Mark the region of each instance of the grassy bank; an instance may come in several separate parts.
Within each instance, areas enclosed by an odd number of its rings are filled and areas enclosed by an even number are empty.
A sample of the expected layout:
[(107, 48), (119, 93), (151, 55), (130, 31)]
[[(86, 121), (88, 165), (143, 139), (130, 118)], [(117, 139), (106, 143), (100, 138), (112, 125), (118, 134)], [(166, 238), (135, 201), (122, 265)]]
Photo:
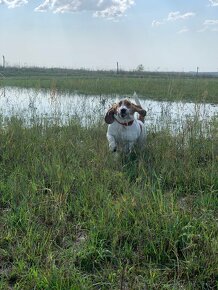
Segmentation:
[(208, 138), (197, 120), (187, 122), (180, 134), (174, 137), (166, 130), (160, 132), (148, 131), (147, 143), (141, 153), (133, 153), (128, 157), (114, 158), (108, 151), (105, 135), (106, 127), (97, 123), (87, 130), (73, 120), (63, 127), (36, 122), (30, 127), (25, 127), (21, 120), (13, 118), (6, 123), (0, 125), (0, 275), (0, 289), (154, 289), (217, 289), (217, 244), (217, 197), (218, 189), (217, 142), (215, 131), (217, 124), (215, 120), (207, 128)]
[(77, 92), (83, 94), (95, 94), (99, 95), (106, 94), (118, 94), (122, 95), (126, 94), (131, 95), (135, 91), (144, 98), (148, 98), (156, 100), (163, 100), (174, 101), (179, 100), (199, 102), (207, 102), (218, 103), (218, 97), (217, 93), (218, 89), (218, 78), (205, 75), (199, 75), (199, 77), (189, 74), (155, 73), (121, 72), (117, 76), (114, 72), (100, 71), (71, 70), (61, 69), (35, 69), (31, 68), (27, 69), (9, 68), (2, 71), (2, 77), (0, 74), (0, 86), (13, 86), (38, 89), (42, 88), (54, 90)]

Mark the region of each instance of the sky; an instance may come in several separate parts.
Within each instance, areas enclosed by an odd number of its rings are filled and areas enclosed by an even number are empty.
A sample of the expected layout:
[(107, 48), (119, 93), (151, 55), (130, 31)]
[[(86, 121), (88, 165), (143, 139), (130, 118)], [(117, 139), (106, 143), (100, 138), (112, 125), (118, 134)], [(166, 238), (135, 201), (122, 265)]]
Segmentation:
[(218, 0), (0, 0), (0, 65), (4, 54), (7, 65), (73, 68), (102, 69), (116, 69), (117, 61), (121, 69), (131, 70), (142, 64), (145, 70), (154, 71), (195, 71), (198, 66), (200, 71), (218, 71)]

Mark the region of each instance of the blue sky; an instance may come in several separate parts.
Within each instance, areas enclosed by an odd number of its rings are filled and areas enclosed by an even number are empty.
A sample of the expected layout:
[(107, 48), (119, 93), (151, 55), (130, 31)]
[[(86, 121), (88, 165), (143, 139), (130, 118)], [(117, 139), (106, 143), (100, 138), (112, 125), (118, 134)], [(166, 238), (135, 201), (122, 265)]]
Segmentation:
[(0, 0), (0, 56), (5, 55), (6, 60), (9, 65), (32, 65), (52, 67), (59, 67), (101, 69), (115, 69), (117, 60), (122, 69), (134, 69), (141, 63), (146, 70), (175, 71), (193, 71), (198, 66), (201, 71), (218, 71), (218, 0), (90, 0)]

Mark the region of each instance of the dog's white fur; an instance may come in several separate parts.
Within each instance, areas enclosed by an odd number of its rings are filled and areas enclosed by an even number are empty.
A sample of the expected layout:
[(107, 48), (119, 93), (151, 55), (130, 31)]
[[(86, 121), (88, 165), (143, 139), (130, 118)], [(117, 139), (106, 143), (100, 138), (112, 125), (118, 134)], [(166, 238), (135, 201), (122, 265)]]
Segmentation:
[[(140, 145), (144, 144), (145, 139), (146, 135), (145, 128), (143, 122), (146, 111), (142, 109), (139, 101), (136, 95), (134, 95), (135, 99), (136, 105), (125, 99), (120, 101), (119, 103), (113, 105), (113, 115), (114, 121), (109, 124), (107, 132), (107, 138), (109, 143), (109, 147), (110, 151), (114, 152), (120, 150), (126, 153), (130, 152), (135, 144), (139, 144)], [(136, 112), (140, 114), (141, 110), (143, 113), (143, 117), (136, 119), (134, 116)]]

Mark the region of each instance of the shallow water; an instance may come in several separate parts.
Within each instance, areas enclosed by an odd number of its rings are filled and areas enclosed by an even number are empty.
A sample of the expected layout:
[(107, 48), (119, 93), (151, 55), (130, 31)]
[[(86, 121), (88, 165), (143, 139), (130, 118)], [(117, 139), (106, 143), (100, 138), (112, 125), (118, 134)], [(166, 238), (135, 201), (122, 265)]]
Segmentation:
[[(68, 122), (70, 118), (77, 118), (83, 125), (88, 126), (94, 122), (101, 120), (104, 122), (104, 114), (110, 106), (112, 104), (125, 96), (109, 96), (81, 95), (69, 93), (58, 93), (57, 91), (47, 90), (23, 89), (11, 87), (6, 87), (4, 88), (0, 88), (0, 113), (2, 116), (3, 120), (15, 116), (21, 117), (25, 120), (27, 124), (31, 124), (31, 120), (44, 119), (51, 121), (51, 122), (59, 120), (61, 124)], [(185, 121), (192, 120), (197, 117), (200, 121), (210, 121), (210, 119), (218, 115), (218, 105), (210, 104), (201, 104), (178, 102), (154, 101), (147, 99), (147, 100), (139, 98), (142, 106), (147, 110), (147, 115), (145, 121), (145, 125), (159, 129), (165, 127), (173, 129), (179, 129)]]

